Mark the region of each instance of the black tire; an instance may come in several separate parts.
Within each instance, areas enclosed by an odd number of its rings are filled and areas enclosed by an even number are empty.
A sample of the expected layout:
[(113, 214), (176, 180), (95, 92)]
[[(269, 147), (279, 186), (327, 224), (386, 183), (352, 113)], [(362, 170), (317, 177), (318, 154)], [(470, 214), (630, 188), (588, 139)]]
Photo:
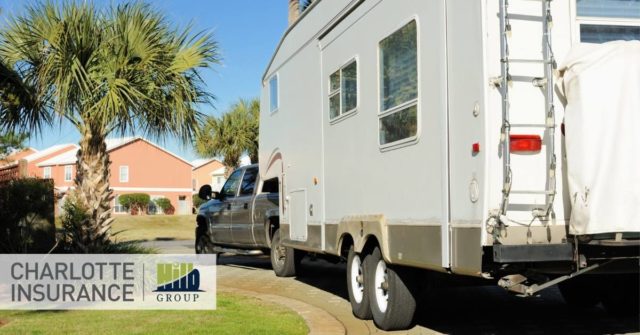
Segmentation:
[(296, 254), (293, 248), (282, 246), (279, 232), (279, 228), (274, 231), (271, 247), (270, 255), (272, 267), (277, 277), (291, 277), (296, 275)]
[(597, 305), (601, 301), (600, 282), (598, 276), (588, 275), (584, 274), (562, 282), (558, 284), (559, 289), (566, 303), (574, 307), (585, 309), (591, 308)]
[(409, 328), (412, 324), (416, 309), (415, 288), (415, 280), (414, 273), (408, 269), (397, 267), (388, 266), (382, 257), (379, 247), (375, 247), (371, 253), (365, 257), (365, 269), (367, 281), (366, 286), (368, 289), (373, 320), (377, 327), (384, 330), (400, 330)]
[(208, 235), (204, 233), (197, 233), (196, 236), (195, 246), (195, 250), (196, 254), (216, 254), (213, 250), (213, 244), (212, 244)]
[(638, 316), (640, 313), (640, 276), (637, 274), (618, 274), (608, 276), (603, 282), (604, 290), (602, 298), (602, 302), (607, 312), (614, 316)]
[(347, 283), (349, 298), (353, 313), (355, 316), (361, 319), (371, 319), (372, 317), (370, 302), (370, 296), (366, 286), (367, 280), (364, 269), (364, 262), (362, 257), (354, 251), (353, 245), (348, 251), (347, 272)]

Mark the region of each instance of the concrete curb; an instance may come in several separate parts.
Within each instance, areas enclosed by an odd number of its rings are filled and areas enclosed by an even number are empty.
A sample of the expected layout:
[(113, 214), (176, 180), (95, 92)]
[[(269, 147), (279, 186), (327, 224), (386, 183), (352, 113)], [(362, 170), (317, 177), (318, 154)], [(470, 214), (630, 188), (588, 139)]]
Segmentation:
[(305, 321), (309, 329), (309, 335), (346, 335), (346, 330), (342, 323), (333, 316), (324, 310), (298, 300), (271, 294), (265, 294), (253, 291), (239, 289), (221, 285), (218, 285), (218, 290), (224, 292), (233, 293), (257, 298), (265, 301), (282, 305), (298, 313)]

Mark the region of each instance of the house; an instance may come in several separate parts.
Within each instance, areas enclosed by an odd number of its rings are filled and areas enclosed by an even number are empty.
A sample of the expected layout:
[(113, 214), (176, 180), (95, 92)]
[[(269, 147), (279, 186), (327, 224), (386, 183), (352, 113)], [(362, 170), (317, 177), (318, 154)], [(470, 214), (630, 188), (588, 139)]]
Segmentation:
[(18, 169), (20, 164), (23, 164), (23, 170), (18, 174), (23, 177), (50, 178), (50, 175), (45, 175), (43, 170), (38, 167), (39, 164), (56, 156), (71, 152), (75, 155), (78, 148), (78, 146), (74, 144), (58, 144), (40, 151), (30, 148), (11, 154), (5, 158), (6, 164), (0, 166), (0, 170), (5, 171)]
[[(160, 198), (168, 198), (174, 207), (176, 214), (190, 214), (192, 205), (192, 198), (191, 175), (192, 167), (191, 163), (159, 146), (141, 137), (107, 139), (106, 143), (111, 162), (110, 185), (114, 195), (113, 206), (115, 214), (124, 214), (128, 212), (119, 204), (119, 197), (124, 194), (139, 193), (149, 194), (152, 200)], [(77, 146), (75, 150), (71, 150), (49, 158), (36, 164), (40, 176), (46, 178), (52, 178), (57, 191), (63, 194), (74, 188), (74, 179), (76, 174)], [(152, 203), (149, 207), (149, 213), (158, 213), (162, 211)]]
[(10, 163), (15, 162), (39, 151), (31, 147), (20, 150), (18, 150), (14, 151), (5, 157), (1, 160), (0, 159), (0, 163), (1, 161), (3, 166)]
[(215, 191), (220, 191), (226, 180), (225, 175), (226, 170), (223, 164), (218, 159), (200, 159), (191, 162), (193, 166), (192, 175), (192, 189), (194, 193), (197, 193), (200, 187), (207, 184), (211, 185), (212, 189)]

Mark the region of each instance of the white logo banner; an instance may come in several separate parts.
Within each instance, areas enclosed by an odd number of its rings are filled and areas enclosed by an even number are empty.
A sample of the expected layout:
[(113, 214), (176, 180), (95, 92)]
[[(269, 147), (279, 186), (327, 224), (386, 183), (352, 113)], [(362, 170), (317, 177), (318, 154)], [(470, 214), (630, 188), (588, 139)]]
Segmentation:
[(169, 310), (212, 310), (216, 308), (216, 255), (180, 255), (68, 254), (42, 255), (30, 254), (0, 254), (0, 309), (55, 310), (73, 309), (114, 310), (164, 309)]

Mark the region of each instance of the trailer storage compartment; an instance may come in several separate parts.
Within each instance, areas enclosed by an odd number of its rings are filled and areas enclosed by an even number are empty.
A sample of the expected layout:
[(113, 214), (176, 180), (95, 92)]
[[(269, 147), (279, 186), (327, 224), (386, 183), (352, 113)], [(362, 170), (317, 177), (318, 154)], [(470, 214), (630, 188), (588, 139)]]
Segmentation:
[(557, 85), (565, 104), (565, 134), (568, 175), (568, 183), (572, 205), (569, 233), (575, 235), (627, 232), (640, 232), (640, 135), (640, 56), (640, 41), (623, 42), (619, 41), (598, 45), (583, 44), (574, 48), (560, 69), (563, 78)]

